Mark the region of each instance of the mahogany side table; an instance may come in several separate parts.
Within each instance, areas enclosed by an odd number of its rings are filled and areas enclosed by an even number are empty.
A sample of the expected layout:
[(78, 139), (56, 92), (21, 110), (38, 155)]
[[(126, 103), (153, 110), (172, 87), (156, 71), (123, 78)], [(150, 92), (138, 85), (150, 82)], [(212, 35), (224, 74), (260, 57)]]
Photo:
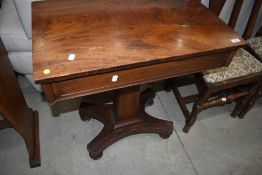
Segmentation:
[(14, 128), (24, 139), (29, 156), (29, 161), (31, 169), (32, 168), (40, 166), (40, 155), (39, 132), (39, 123), (38, 112), (33, 110), (27, 106), (23, 95), (8, 57), (4, 47), (1, 38), (0, 40), (0, 112), (4, 118), (3, 120), (0, 120), (0, 129), (10, 128)]
[(113, 105), (97, 104), (86, 102), (82, 104), (79, 111), (82, 120), (96, 119), (104, 123), (104, 129), (86, 146), (92, 159), (97, 159), (101, 157), (104, 149), (120, 139), (132, 134), (143, 133), (157, 133), (163, 138), (167, 138), (173, 133), (173, 122), (161, 120), (148, 115), (144, 110), (145, 104), (154, 97), (154, 91), (148, 90), (140, 93), (139, 85), (146, 83), (197, 72), (229, 64), (236, 49), (244, 46), (245, 42), (242, 38), (226, 25), (214, 14), (196, 0), (89, 0), (54, 0), (50, 1), (34, 2), (32, 6), (32, 23), (34, 78), (36, 82), (41, 84), (48, 102), (52, 104), (59, 100), (67, 99), (107, 91), (114, 90)]

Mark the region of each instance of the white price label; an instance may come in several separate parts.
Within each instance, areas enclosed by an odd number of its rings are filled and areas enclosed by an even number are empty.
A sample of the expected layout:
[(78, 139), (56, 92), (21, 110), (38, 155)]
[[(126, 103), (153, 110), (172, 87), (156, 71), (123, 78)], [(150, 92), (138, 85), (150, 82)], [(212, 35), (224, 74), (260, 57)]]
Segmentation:
[(113, 77), (112, 75), (112, 82), (117, 82), (118, 80), (118, 75), (114, 75)]
[(241, 41), (239, 38), (233, 38), (235, 39), (231, 39), (232, 44), (233, 43), (237, 43)]
[(76, 59), (76, 55), (74, 54), (69, 54), (68, 59), (70, 61), (74, 61)]
[(222, 101), (225, 102), (227, 101), (227, 98), (222, 98)]

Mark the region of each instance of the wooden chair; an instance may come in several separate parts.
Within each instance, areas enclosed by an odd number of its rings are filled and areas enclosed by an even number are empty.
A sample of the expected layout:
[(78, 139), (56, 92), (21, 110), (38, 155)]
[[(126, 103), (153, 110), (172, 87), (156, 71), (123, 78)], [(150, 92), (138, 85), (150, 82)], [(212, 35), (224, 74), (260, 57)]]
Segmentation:
[[(262, 63), (257, 60), (252, 54), (243, 49), (239, 49), (235, 54), (229, 66), (211, 70), (189, 76), (170, 79), (166, 86), (166, 91), (172, 90), (184, 115), (186, 119), (185, 125), (183, 129), (183, 132), (187, 133), (195, 122), (199, 113), (203, 110), (211, 107), (224, 105), (237, 100), (237, 103), (235, 111), (241, 111), (240, 106), (243, 106), (245, 97), (249, 99), (255, 95), (258, 91), (257, 90), (261, 83), (262, 77)], [(250, 38), (262, 3), (262, 0), (255, 0), (249, 19), (242, 37), (246, 39)], [(237, 0), (234, 5), (228, 25), (234, 29), (244, 0)], [(181, 94), (178, 88), (190, 84), (195, 84), (199, 92), (200, 93), (184, 97)], [(224, 5), (226, 0), (210, 0), (209, 8), (215, 13), (219, 15)], [(192, 113), (188, 111), (186, 104), (193, 103)], [(238, 115), (239, 113), (233, 111), (232, 116)]]
[[(238, 116), (240, 118), (244, 118), (244, 117), (247, 113), (255, 104), (256, 100), (262, 97), (262, 82), (255, 87), (253, 87), (253, 92), (254, 92), (253, 96), (247, 96), (242, 100), (238, 100), (242, 102), (240, 103), (237, 102), (237, 104), (232, 114), (233, 118), (234, 117)], [(261, 26), (255, 37), (247, 40), (248, 44), (248, 46), (247, 50), (253, 55), (261, 61), (262, 61), (262, 26)]]

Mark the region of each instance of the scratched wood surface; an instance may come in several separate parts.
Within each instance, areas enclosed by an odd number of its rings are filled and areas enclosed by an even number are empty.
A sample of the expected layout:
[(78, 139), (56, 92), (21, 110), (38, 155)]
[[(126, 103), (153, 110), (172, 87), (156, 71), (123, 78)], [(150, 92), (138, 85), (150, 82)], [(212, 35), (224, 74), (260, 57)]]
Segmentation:
[[(130, 68), (139, 67), (169, 61), (217, 52), (222, 52), (226, 50), (233, 50), (245, 44), (244, 40), (229, 27), (220, 20), (217, 16), (195, 0), (95, 0), (53, 0), (51, 1), (33, 2), (32, 9), (33, 60), (34, 74), (35, 81), (39, 83), (44, 83), (81, 77)], [(73, 62), (68, 60), (68, 55), (72, 53), (76, 54), (76, 58)], [(231, 39), (239, 38), (240, 42), (236, 43), (232, 43)], [(42, 73), (46, 69), (51, 71), (47, 74)]]

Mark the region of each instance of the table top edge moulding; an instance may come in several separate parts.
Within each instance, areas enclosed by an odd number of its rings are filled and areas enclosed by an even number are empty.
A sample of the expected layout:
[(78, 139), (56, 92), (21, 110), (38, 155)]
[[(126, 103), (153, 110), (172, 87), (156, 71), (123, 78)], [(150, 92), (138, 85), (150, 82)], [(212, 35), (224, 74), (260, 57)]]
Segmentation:
[[(195, 1), (181, 0), (174, 1), (170, 0), (155, 1), (153, 0), (128, 0), (124, 2), (119, 0), (111, 0), (107, 1), (101, 0), (92, 0), (86, 1), (82, 0), (70, 1), (72, 0), (59, 1), (56, 0), (52, 1), (33, 2), (32, 8), (33, 48), (34, 79), (38, 83), (42, 84), (67, 80), (128, 69), (130, 69), (173, 61), (180, 59), (236, 50), (246, 44), (243, 39), (201, 4)], [(69, 54), (75, 54), (76, 59), (73, 61), (68, 60)], [(206, 20), (206, 16), (209, 16), (209, 20)], [(237, 39), (235, 43), (232, 39)], [(47, 74), (43, 72), (49, 70)]]

